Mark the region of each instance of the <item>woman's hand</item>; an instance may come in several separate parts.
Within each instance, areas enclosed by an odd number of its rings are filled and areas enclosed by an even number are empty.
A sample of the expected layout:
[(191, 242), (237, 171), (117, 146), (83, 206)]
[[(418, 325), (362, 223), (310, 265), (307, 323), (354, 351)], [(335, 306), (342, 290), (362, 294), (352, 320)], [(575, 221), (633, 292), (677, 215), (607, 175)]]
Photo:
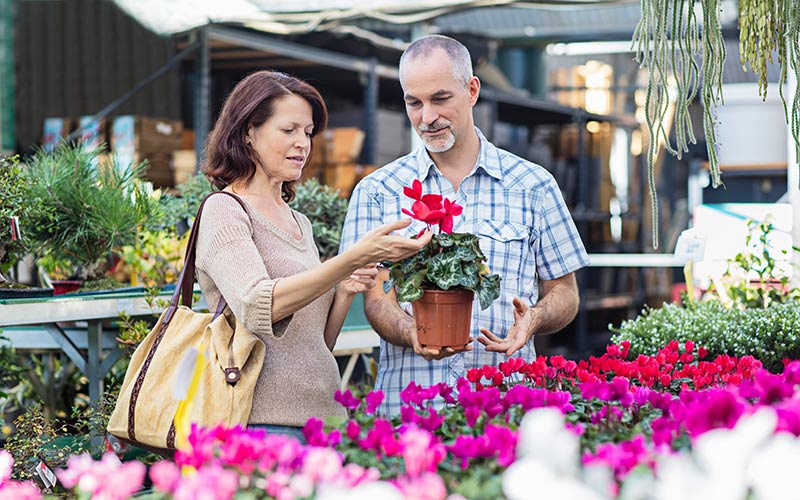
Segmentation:
[(352, 273), (349, 277), (339, 283), (336, 290), (352, 296), (366, 291), (374, 287), (377, 283), (377, 277), (378, 273), (377, 264), (373, 263), (358, 269)]
[(393, 231), (404, 229), (410, 225), (412, 219), (405, 219), (383, 225), (365, 234), (351, 249), (359, 255), (361, 261), (366, 263), (387, 261), (396, 262), (419, 252), (432, 239), (433, 233), (427, 228), (417, 240), (392, 234)]

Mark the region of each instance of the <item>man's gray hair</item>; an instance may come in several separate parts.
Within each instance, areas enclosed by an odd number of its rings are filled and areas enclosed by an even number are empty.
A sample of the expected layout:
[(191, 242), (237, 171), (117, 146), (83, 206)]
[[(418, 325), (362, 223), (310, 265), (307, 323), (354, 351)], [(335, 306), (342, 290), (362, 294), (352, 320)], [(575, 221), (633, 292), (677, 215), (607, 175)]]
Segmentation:
[(461, 82), (465, 87), (473, 74), (471, 59), (469, 52), (465, 46), (453, 38), (441, 35), (427, 35), (412, 42), (402, 54), (399, 62), (400, 79), (403, 80), (403, 72), (404, 62), (416, 59), (429, 56), (436, 50), (444, 50), (446, 53), (451, 64), (454, 80)]

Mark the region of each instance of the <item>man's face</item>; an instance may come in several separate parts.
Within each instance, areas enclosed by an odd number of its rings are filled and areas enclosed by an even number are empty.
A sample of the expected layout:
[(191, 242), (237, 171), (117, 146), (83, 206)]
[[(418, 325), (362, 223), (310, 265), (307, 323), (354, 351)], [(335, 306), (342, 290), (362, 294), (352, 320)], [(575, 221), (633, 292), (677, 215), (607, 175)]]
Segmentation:
[(472, 108), (477, 100), (480, 86), (477, 78), (473, 78), (465, 85), (454, 78), (450, 61), (443, 50), (436, 50), (429, 56), (421, 56), (414, 59), (404, 61), (401, 80), (407, 114), (413, 126), (431, 153), (443, 153), (453, 148), (461, 137), (473, 128)]

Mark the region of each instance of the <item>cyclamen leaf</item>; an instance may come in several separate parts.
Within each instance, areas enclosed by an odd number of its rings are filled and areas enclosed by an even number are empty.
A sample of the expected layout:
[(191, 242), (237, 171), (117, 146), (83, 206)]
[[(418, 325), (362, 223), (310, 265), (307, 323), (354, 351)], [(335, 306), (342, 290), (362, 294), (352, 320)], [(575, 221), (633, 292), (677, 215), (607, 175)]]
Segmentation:
[(460, 262), (456, 259), (454, 254), (450, 253), (443, 253), (436, 255), (430, 259), (427, 278), (439, 288), (443, 290), (447, 290), (458, 284), (460, 280), (461, 268)]
[(491, 275), (485, 276), (481, 279), (480, 285), (477, 290), (477, 291), (482, 311), (483, 310), (489, 307), (493, 301), (500, 296), (500, 277), (496, 273)]
[(469, 262), (467, 263), (462, 263), (459, 279), (459, 285), (474, 291), (480, 285), (480, 278), (477, 265), (473, 262)]
[[(474, 261), (478, 257), (472, 248), (460, 246), (456, 248), (456, 258), (464, 262), (469, 262)], [(476, 269), (476, 276), (477, 274), (477, 267)]]
[(423, 288), (414, 286), (413, 280), (408, 280), (399, 285), (396, 290), (397, 294), (398, 301), (403, 302), (412, 302), (419, 299), (423, 296)]

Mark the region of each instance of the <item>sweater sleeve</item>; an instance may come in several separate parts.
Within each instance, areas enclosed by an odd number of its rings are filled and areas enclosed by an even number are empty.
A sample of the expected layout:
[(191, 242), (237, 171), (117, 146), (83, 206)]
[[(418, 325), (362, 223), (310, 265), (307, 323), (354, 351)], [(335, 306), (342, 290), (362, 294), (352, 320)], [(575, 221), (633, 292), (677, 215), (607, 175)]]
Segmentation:
[(248, 215), (236, 201), (226, 196), (214, 196), (207, 201), (200, 222), (196, 253), (196, 264), (198, 269), (206, 273), (228, 304), (235, 317), (240, 321), (253, 333), (270, 336), (281, 336), (285, 330), (280, 328), (273, 329), (272, 312), (273, 291), (277, 280), (270, 277), (252, 237), (252, 224)]

